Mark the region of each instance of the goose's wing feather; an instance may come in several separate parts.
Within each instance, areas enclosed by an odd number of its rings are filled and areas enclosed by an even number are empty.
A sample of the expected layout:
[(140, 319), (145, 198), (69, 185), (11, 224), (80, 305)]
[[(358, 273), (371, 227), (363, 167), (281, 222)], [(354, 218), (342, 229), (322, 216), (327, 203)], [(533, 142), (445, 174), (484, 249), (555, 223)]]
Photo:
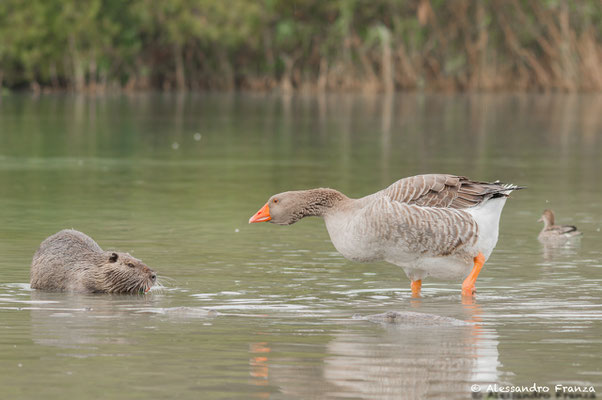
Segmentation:
[(518, 187), (497, 182), (492, 183), (473, 181), (465, 177), (446, 174), (429, 174), (425, 175), (419, 175), (402, 179), (394, 183), (379, 193), (394, 201), (426, 207), (433, 207), (463, 209), (477, 205), (490, 198), (505, 196), (512, 190), (518, 189)]
[(478, 238), (478, 228), (476, 223), (467, 212), (460, 210), (431, 207), (425, 207), (393, 201), (382, 197), (367, 212), (368, 229), (372, 229), (383, 241), (392, 241), (412, 252), (426, 256), (447, 256), (458, 252), (463, 246), (475, 244)]

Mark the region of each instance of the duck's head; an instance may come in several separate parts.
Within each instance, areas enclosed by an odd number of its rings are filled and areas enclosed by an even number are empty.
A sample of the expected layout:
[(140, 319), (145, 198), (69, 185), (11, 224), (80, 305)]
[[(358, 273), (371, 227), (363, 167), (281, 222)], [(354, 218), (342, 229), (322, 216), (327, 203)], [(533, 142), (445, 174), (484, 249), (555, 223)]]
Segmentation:
[(337, 191), (332, 189), (319, 188), (307, 190), (283, 192), (272, 196), (262, 208), (249, 219), (249, 223), (265, 222), (269, 222), (281, 225), (290, 225), (307, 216), (319, 216), (347, 197)]
[(544, 222), (545, 227), (551, 226), (554, 225), (554, 214), (552, 210), (550, 209), (545, 209), (543, 213), (538, 222)]

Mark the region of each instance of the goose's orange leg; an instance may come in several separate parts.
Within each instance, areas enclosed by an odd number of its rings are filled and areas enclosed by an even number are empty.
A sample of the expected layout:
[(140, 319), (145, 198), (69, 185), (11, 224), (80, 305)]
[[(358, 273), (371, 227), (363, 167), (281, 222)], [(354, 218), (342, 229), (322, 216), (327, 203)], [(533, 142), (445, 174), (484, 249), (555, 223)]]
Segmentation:
[(475, 284), (478, 276), (485, 262), (485, 257), (480, 251), (474, 259), (474, 266), (471, 272), (468, 276), (464, 281), (462, 285), (462, 295), (467, 296), (472, 296), (476, 291)]
[(416, 298), (420, 297), (421, 285), (422, 284), (421, 280), (411, 281), (412, 298)]

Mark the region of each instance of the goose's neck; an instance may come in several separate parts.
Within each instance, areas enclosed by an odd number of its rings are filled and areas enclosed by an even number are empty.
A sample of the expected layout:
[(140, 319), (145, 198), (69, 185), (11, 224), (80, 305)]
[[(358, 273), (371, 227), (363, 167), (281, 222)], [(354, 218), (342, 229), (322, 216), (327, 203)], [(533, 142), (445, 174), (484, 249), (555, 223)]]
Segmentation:
[(323, 216), (331, 211), (340, 207), (350, 199), (339, 191), (332, 189), (320, 188), (318, 189), (313, 189), (307, 190), (304, 194), (305, 199), (302, 211), (303, 216)]

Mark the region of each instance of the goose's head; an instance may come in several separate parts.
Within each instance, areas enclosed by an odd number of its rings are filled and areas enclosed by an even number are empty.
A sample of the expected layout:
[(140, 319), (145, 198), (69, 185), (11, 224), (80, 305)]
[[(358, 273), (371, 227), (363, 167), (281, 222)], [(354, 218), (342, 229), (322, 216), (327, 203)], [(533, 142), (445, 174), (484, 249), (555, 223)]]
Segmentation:
[(340, 201), (346, 199), (346, 196), (337, 191), (332, 189), (322, 188), (298, 191), (289, 191), (273, 195), (263, 207), (249, 219), (249, 223), (265, 222), (269, 222), (281, 225), (290, 225), (307, 216), (320, 216), (333, 207)]

